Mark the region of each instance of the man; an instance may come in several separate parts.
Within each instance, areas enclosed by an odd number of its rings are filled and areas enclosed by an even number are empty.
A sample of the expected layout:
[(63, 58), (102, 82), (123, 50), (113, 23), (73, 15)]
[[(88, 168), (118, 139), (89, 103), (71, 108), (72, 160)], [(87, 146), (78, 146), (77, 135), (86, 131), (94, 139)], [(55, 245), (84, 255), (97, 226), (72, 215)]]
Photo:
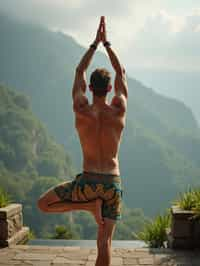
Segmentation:
[[(122, 192), (118, 156), (119, 147), (125, 122), (127, 106), (128, 89), (126, 80), (125, 71), (111, 47), (111, 44), (107, 41), (106, 32), (105, 18), (102, 16), (95, 40), (83, 57), (76, 70), (75, 78), (72, 92), (73, 102), (73, 108), (75, 115), (75, 125), (78, 132), (83, 154), (83, 172), (77, 175), (73, 181), (60, 184), (46, 192), (38, 201), (38, 205), (40, 209), (46, 212), (62, 212), (76, 210), (85, 210), (91, 212), (94, 216), (98, 225), (98, 235), (97, 240), (98, 254), (95, 266), (108, 266), (111, 262), (111, 243), (117, 220), (121, 220), (121, 208)], [(93, 101), (90, 105), (85, 94), (87, 85), (86, 82), (86, 70), (89, 65), (97, 47), (102, 42), (104, 45), (116, 74), (115, 76), (114, 89), (115, 94), (110, 105), (107, 101), (106, 97), (108, 92), (111, 91), (111, 77), (109, 72), (105, 69), (97, 69), (91, 74), (89, 87), (93, 95)]]

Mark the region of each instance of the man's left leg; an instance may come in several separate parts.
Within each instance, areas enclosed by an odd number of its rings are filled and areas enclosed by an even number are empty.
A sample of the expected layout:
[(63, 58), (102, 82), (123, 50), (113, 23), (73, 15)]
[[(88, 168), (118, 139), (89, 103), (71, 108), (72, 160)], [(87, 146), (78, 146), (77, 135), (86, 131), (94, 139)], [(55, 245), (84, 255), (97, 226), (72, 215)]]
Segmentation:
[[(122, 192), (121, 183), (116, 182), (112, 182), (109, 187), (108, 185), (104, 187), (104, 203), (102, 208), (102, 212), (104, 221), (104, 225), (99, 227), (97, 240), (98, 254), (95, 266), (110, 266), (111, 264), (111, 247), (112, 239), (116, 226), (116, 222), (121, 219), (122, 196)], [(107, 199), (108, 195), (112, 196), (110, 197), (112, 198)]]
[(95, 266), (110, 266), (111, 264), (111, 255), (112, 250), (111, 249), (112, 239), (115, 229), (116, 225), (116, 221), (105, 217), (104, 220), (104, 224), (103, 226), (99, 226), (98, 230), (97, 243), (98, 252)]

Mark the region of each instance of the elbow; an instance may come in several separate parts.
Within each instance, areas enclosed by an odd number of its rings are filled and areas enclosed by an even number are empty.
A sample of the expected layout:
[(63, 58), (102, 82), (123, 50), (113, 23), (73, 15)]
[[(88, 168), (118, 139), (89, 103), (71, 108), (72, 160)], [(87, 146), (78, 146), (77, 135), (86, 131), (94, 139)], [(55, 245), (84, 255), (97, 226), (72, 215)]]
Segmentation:
[(76, 68), (76, 72), (77, 74), (81, 74), (85, 71), (79, 66), (77, 67)]
[(80, 72), (80, 67), (76, 67), (75, 72), (78, 73)]
[(125, 94), (126, 100), (128, 97), (128, 89), (126, 89)]
[(126, 73), (125, 69), (123, 65), (121, 65), (121, 71), (122, 75), (125, 75)]
[(75, 70), (76, 72), (80, 71), (80, 67), (78, 65)]

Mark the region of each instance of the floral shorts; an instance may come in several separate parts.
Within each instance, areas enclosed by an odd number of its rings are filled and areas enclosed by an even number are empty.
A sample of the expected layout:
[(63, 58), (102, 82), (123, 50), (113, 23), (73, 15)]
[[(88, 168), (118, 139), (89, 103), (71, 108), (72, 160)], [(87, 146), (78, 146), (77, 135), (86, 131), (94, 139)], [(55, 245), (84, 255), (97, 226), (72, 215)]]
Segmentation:
[(116, 175), (95, 173), (88, 172), (84, 172), (77, 175), (74, 180), (62, 183), (57, 186), (53, 188), (58, 197), (64, 202), (88, 202), (100, 198), (103, 200), (102, 209), (102, 216), (108, 218), (115, 220), (120, 220), (121, 218), (122, 191), (121, 182), (121, 177)]

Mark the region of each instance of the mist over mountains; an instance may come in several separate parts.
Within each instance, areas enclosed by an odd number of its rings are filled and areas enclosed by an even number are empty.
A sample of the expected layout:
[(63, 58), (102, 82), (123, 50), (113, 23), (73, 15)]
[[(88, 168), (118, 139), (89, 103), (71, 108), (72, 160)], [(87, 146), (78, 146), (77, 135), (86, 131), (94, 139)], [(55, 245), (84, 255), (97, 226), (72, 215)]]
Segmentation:
[[(124, 187), (124, 199), (129, 207), (137, 208), (143, 208), (146, 214), (152, 215), (171, 205), (170, 200), (175, 197), (178, 191), (182, 190), (189, 184), (200, 184), (200, 133), (198, 125), (190, 109), (180, 101), (165, 97), (134, 79), (128, 78), (129, 96), (128, 103), (127, 124), (123, 136), (120, 153), (121, 174)], [(86, 49), (78, 45), (74, 39), (59, 32), (52, 32), (43, 27), (31, 24), (26, 24), (11, 18), (0, 15), (0, 32), (1, 36), (0, 49), (0, 83), (16, 89), (30, 96), (33, 111), (46, 125), (50, 134), (54, 136), (57, 142), (64, 145), (77, 170), (81, 172), (81, 151), (77, 133), (75, 132), (71, 93), (75, 68)], [(108, 58), (101, 53), (97, 53), (88, 72), (88, 78), (91, 70), (98, 66), (105, 67), (111, 70)]]
[(140, 69), (133, 69), (129, 68), (131, 75), (136, 77), (140, 80), (145, 84), (147, 84), (151, 86), (158, 92), (169, 97), (174, 98), (183, 102), (192, 110), (194, 115), (200, 125), (200, 109), (199, 102), (200, 92), (199, 88), (200, 80), (199, 72), (188, 72), (160, 70)]

